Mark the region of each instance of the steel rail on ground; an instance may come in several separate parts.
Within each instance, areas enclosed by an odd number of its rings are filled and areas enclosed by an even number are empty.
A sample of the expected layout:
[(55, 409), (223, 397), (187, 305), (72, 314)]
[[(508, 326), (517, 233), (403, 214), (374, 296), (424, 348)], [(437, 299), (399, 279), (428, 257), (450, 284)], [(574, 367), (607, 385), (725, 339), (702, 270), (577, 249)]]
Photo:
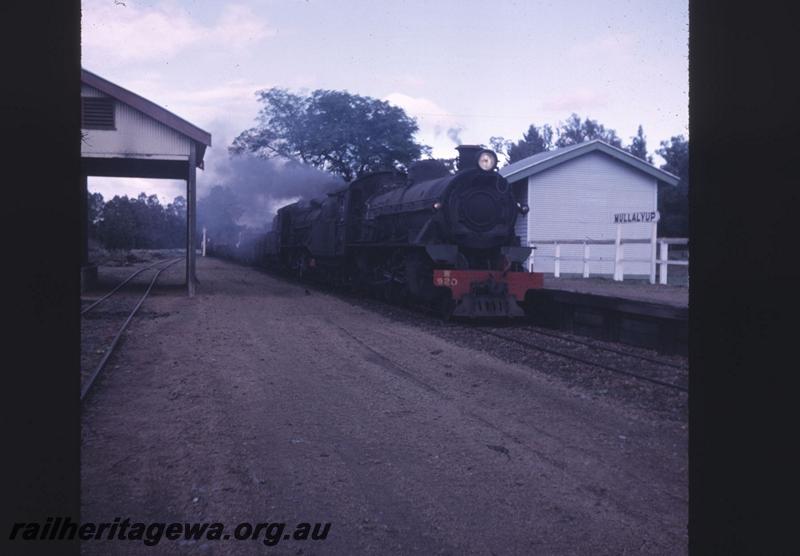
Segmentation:
[(686, 365), (680, 365), (666, 361), (663, 361), (649, 357), (633, 353), (627, 352), (623, 350), (600, 345), (590, 342), (577, 339), (554, 333), (542, 331), (538, 329), (521, 327), (520, 330), (530, 331), (536, 334), (542, 335), (577, 344), (586, 346), (591, 348), (642, 360), (658, 365), (671, 367), (680, 370), (687, 370)]
[[(161, 273), (184, 258), (182, 257), (170, 261), (158, 270), (151, 280), (145, 292), (139, 300), (115, 336), (100, 362), (92, 373), (87, 379), (81, 390), (80, 400), (83, 401), (97, 377), (104, 367), (133, 317), (146, 299)], [(148, 268), (152, 269), (156, 265), (152, 265)]]
[[(153, 268), (158, 265), (163, 263), (165, 261), (159, 261), (136, 271), (127, 278), (108, 293), (85, 308), (81, 310), (81, 316), (87, 313), (102, 302), (110, 297), (136, 276), (145, 271)], [(179, 257), (172, 260), (169, 263), (173, 263), (183, 259), (183, 257)]]
[(655, 384), (664, 387), (688, 393), (688, 388), (676, 384), (670, 383), (607, 365), (544, 347), (534, 343), (503, 335), (489, 330), (481, 329), (481, 332), (498, 338), (553, 355), (603, 369), (612, 372)]

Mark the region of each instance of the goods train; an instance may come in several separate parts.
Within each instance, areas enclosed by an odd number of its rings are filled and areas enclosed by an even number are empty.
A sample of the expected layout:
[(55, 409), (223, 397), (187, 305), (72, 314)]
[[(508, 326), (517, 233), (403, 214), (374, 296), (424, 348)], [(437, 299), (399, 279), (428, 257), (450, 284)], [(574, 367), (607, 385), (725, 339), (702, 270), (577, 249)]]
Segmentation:
[(291, 270), (299, 277), (352, 286), (378, 292), (389, 300), (407, 300), (437, 308), (445, 315), (468, 317), (518, 317), (524, 315), (523, 304), (530, 291), (542, 287), (543, 274), (525, 271), (522, 263), (530, 256), (531, 248), (522, 246), (513, 229), (517, 216), (527, 214), (528, 206), (515, 200), (509, 182), (497, 172), (497, 154), (480, 146), (462, 145), (459, 149), (458, 170), (454, 175), (440, 161), (428, 160), (411, 165), (407, 174), (391, 171), (368, 174), (321, 198), (289, 204), (278, 210), (269, 233), (241, 238), (236, 246), (210, 245), (211, 254), (232, 257), (248, 263)]

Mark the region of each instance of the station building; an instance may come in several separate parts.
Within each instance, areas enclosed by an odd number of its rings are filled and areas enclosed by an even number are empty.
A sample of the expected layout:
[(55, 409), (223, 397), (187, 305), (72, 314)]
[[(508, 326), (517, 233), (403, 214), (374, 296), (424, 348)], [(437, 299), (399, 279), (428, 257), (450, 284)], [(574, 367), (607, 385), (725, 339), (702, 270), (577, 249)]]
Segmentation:
[[(501, 168), (500, 172), (511, 184), (518, 201), (529, 204), (528, 215), (518, 217), (516, 227), (522, 245), (534, 245), (533, 266), (537, 272), (554, 273), (554, 241), (599, 240), (615, 240), (620, 218), (615, 215), (626, 215), (620, 229), (625, 239), (649, 239), (653, 230), (648, 214), (657, 213), (659, 182), (673, 187), (680, 181), (677, 177), (601, 140), (593, 141), (540, 153)], [(615, 245), (590, 245), (590, 259), (602, 258), (589, 263), (591, 275), (612, 275), (614, 271)], [(560, 271), (562, 275), (583, 273), (583, 260), (562, 260), (584, 258), (584, 246), (576, 243), (560, 245)], [(652, 247), (648, 244), (625, 245), (624, 254), (625, 259), (650, 259)], [(625, 263), (625, 274), (645, 277), (651, 272), (649, 263)]]

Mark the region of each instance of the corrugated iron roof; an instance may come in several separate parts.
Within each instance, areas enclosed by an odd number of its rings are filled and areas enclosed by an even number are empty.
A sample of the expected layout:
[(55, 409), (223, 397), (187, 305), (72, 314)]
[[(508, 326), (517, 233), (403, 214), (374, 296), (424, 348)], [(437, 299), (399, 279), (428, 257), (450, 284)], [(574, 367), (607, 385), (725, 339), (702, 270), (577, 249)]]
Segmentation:
[(86, 84), (136, 109), (172, 129), (188, 137), (198, 143), (197, 154), (197, 166), (202, 167), (203, 156), (206, 147), (211, 146), (211, 134), (147, 99), (97, 75), (91, 71), (81, 68), (81, 81)]
[(617, 147), (611, 145), (601, 140), (598, 139), (586, 142), (536, 154), (506, 166), (499, 170), (500, 174), (511, 182), (526, 178), (590, 152), (599, 151), (611, 156), (620, 161), (650, 175), (660, 181), (674, 186), (680, 182), (679, 178), (668, 172), (657, 168), (651, 164)]

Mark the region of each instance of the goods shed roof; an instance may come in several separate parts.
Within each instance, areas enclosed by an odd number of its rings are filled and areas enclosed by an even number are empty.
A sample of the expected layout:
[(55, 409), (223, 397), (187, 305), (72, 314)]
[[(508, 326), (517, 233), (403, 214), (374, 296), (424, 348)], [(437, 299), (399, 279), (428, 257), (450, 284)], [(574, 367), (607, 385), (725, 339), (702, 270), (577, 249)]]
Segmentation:
[(523, 179), (588, 153), (597, 151), (602, 152), (651, 176), (662, 182), (672, 185), (678, 185), (679, 178), (668, 172), (657, 168), (651, 164), (623, 150), (598, 139), (574, 145), (536, 154), (501, 168), (499, 173), (511, 182)]
[(147, 99), (97, 75), (90, 71), (82, 68), (81, 73), (81, 81), (86, 84), (119, 101), (128, 105), (164, 125), (191, 139), (196, 145), (196, 163), (197, 167), (203, 168), (203, 160), (206, 147), (211, 146), (211, 134)]

